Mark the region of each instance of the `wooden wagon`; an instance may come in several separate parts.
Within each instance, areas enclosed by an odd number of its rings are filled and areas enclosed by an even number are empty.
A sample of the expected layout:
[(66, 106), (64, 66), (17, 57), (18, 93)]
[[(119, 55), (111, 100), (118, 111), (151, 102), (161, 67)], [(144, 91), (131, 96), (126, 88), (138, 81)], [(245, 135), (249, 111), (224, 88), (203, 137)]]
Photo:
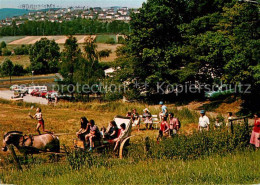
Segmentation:
[[(126, 150), (126, 146), (130, 145), (129, 144), (130, 138), (134, 136), (131, 136), (132, 125), (132, 121), (131, 118), (120, 116), (115, 116), (114, 119), (119, 129), (118, 136), (119, 136), (121, 131), (120, 126), (124, 122), (126, 126), (126, 130), (122, 138), (119, 149), (119, 158), (123, 158), (124, 155)], [(103, 140), (101, 137), (101, 140), (97, 141), (94, 142), (95, 150), (98, 151), (102, 151), (105, 149), (112, 149), (115, 143), (114, 144), (113, 140)], [(85, 142), (82, 141), (78, 139), (74, 139), (73, 141), (74, 145), (75, 148), (79, 148), (83, 149), (87, 147), (84, 147)]]

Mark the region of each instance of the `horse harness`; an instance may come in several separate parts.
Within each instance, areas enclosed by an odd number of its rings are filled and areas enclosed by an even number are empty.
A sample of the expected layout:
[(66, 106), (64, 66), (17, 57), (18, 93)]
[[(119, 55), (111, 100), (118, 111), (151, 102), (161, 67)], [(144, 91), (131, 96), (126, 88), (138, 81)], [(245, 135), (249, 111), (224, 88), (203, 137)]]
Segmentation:
[[(32, 135), (26, 136), (28, 135), (23, 135), (20, 139), (19, 144), (20, 146), (25, 147), (32, 147), (33, 143), (33, 136)], [(30, 142), (29, 145), (25, 146), (25, 143), (29, 141)]]

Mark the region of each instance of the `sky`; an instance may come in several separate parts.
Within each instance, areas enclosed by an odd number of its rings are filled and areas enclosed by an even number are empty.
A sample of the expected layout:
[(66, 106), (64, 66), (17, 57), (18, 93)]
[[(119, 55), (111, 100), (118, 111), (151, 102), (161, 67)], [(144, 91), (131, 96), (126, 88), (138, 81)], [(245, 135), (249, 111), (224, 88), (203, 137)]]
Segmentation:
[(120, 6), (124, 6), (132, 8), (136, 8), (141, 7), (142, 3), (146, 0), (0, 0), (0, 8), (18, 8), (19, 5), (26, 4), (32, 4), (36, 5), (41, 4), (53, 4), (64, 7), (73, 6), (79, 6), (98, 7), (103, 7)]

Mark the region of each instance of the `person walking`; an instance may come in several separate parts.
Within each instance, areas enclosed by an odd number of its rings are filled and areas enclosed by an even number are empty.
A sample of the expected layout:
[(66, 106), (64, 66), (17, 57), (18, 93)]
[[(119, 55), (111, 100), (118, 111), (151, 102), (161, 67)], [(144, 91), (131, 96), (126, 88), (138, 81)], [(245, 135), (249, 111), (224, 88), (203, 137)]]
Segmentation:
[(260, 139), (259, 141), (260, 137), (260, 113), (257, 113), (254, 115), (255, 119), (254, 126), (252, 132), (250, 140), (250, 144), (254, 145), (257, 149), (260, 147)]
[(198, 126), (198, 130), (201, 131), (205, 130), (209, 131), (209, 127), (210, 123), (209, 119), (205, 114), (205, 110), (201, 110), (200, 112), (200, 116)]

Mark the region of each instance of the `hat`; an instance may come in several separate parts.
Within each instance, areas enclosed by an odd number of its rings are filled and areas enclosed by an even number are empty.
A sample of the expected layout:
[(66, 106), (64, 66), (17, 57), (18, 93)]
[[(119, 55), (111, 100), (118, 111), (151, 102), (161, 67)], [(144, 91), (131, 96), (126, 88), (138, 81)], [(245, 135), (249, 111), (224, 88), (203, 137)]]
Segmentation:
[(205, 110), (201, 110), (200, 112), (201, 114), (205, 114)]
[(164, 104), (162, 100), (161, 102), (160, 100), (159, 105), (163, 105)]
[(145, 108), (143, 111), (143, 112), (148, 111), (146, 112), (150, 112), (148, 108)]

